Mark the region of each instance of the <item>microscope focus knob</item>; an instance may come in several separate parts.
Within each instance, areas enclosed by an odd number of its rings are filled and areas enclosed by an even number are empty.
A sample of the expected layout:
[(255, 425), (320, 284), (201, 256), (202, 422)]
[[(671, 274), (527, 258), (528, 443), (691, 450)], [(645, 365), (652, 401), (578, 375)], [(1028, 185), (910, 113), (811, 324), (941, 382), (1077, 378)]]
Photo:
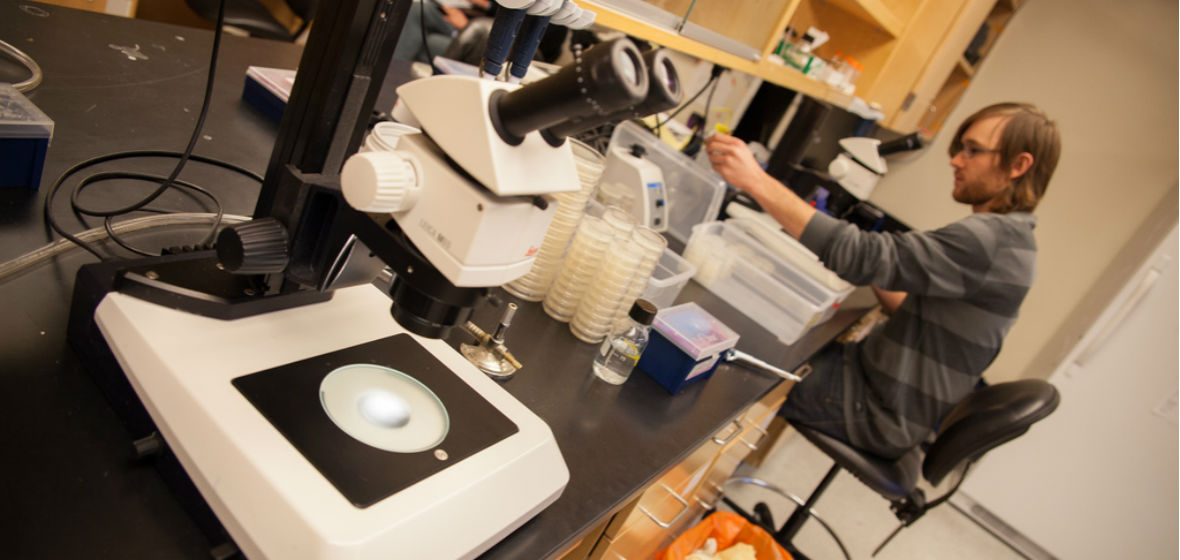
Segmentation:
[(341, 184), (344, 197), (350, 206), (363, 212), (382, 213), (391, 213), (409, 210), (418, 200), (422, 186), (421, 166), (414, 155), (393, 151), (373, 151), (355, 154), (346, 161), (341, 172)]
[(227, 270), (240, 274), (265, 274), (282, 272), (288, 264), (288, 236), (285, 228), (276, 218), (266, 217), (227, 227), (220, 232), (216, 242), (216, 249), (219, 263)]

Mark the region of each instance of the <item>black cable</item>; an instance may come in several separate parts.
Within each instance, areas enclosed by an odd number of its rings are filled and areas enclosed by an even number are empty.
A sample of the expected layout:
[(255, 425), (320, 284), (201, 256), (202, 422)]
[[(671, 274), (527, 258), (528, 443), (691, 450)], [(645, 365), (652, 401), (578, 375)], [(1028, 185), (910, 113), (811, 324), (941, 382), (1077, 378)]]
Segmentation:
[[(63, 229), (54, 218), (51, 211), (53, 201), (64, 182), (73, 175), (85, 169), (105, 162), (125, 159), (147, 157), (169, 157), (178, 158), (183, 155), (179, 152), (151, 150), (113, 153), (95, 157), (76, 164), (58, 177), (46, 194), (46, 201), (44, 207), (44, 212), (46, 223), (52, 230), (71, 242), (91, 253), (101, 260), (110, 260), (88, 243), (81, 240)], [(191, 160), (224, 168), (246, 176), (261, 183), (263, 179), (260, 175), (244, 168), (227, 162), (190, 153)], [(136, 210), (145, 211), (144, 206)], [(75, 206), (75, 211), (80, 210)]]
[(706, 130), (713, 97), (719, 83), (719, 79), (718, 81), (714, 81), (706, 102), (704, 116), (698, 129), (694, 131), (693, 136), (694, 139), (703, 139), (706, 134)]
[(714, 82), (718, 77), (713, 74), (703, 87), (686, 102), (679, 107), (660, 124), (657, 116), (657, 130), (664, 125), (665, 125), (677, 116), (682, 111), (693, 103)]
[[(209, 111), (224, 21), (226, 0), (220, 0), (209, 66), (201, 108), (196, 124), (184, 151), (180, 153), (156, 150), (119, 152), (93, 158), (75, 165), (62, 174), (47, 192), (44, 211), (47, 226), (69, 241), (91, 253), (101, 260), (108, 260), (92, 246), (66, 231), (57, 223), (52, 214), (52, 203), (62, 184), (72, 175), (86, 168), (108, 161), (137, 157), (174, 157), (180, 159), (167, 178), (133, 173), (103, 173), (83, 180), (75, 189), (71, 197), (71, 207), (85, 227), (84, 214), (104, 217), (106, 226), (114, 241), (132, 252), (145, 253), (128, 245), (114, 235), (110, 223), (112, 217), (141, 210), (171, 188), (179, 186), (195, 190), (210, 197), (218, 208), (218, 216), (207, 239), (211, 239), (220, 223), (222, 213), (220, 201), (212, 193), (194, 185), (176, 180), (190, 159), (215, 165), (241, 173), (261, 182), (263, 178), (252, 172), (229, 163), (192, 154)], [(160, 186), (148, 196), (133, 204), (119, 209), (103, 211), (92, 211), (78, 204), (78, 193), (87, 185), (106, 180), (127, 178), (160, 182)]]
[(419, 21), (423, 47), (427, 58), (427, 63), (431, 66), (432, 74), (436, 71), (433, 60), (433, 56), (430, 50), (427, 38), (428, 34), (426, 23), (425, 12), (427, 5), (427, 0), (421, 0), (419, 6)]
[(216, 25), (205, 89), (202, 102), (202, 107), (192, 134), (180, 160), (167, 179), (157, 190), (137, 204), (133, 204), (122, 211), (122, 213), (130, 212), (148, 204), (167, 190), (178, 176), (190, 157), (199, 137), (209, 110), (222, 32), (226, 0), (220, 0)]
[[(726, 71), (726, 66), (713, 65), (713, 70), (709, 70), (709, 80), (698, 90), (693, 95), (688, 101), (684, 101), (684, 104), (679, 107), (676, 107), (676, 111), (670, 114), (667, 119), (660, 123), (660, 118), (656, 117), (656, 130), (659, 131), (661, 126), (666, 125), (682, 111), (691, 104), (704, 93), (704, 90), (708, 90), (710, 84), (711, 86), (717, 78), (721, 78), (721, 73)], [(704, 118), (709, 119), (708, 113)]]
[[(134, 172), (104, 172), (89, 176), (82, 180), (74, 189), (71, 196), (71, 205), (75, 212), (87, 215), (104, 217), (104, 225), (111, 239), (125, 248), (140, 255), (155, 256), (133, 247), (121, 239), (112, 229), (113, 217), (122, 214), (90, 210), (82, 206), (79, 201), (81, 192), (88, 186), (103, 181), (118, 179), (127, 179), (149, 181), (160, 183), (164, 181), (166, 177)], [(173, 185), (189, 189), (207, 197), (212, 201), (216, 209), (216, 217), (208, 235), (201, 244), (211, 244), (215, 238), (224, 213), (222, 205), (216, 195), (209, 191), (196, 185), (180, 180), (175, 180)], [(136, 210), (141, 212), (146, 207), (142, 207)]]

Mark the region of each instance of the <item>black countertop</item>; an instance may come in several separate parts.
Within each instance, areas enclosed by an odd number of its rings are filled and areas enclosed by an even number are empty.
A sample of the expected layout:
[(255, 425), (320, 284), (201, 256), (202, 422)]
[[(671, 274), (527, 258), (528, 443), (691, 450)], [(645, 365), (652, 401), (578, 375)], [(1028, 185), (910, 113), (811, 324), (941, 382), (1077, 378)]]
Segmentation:
[[(129, 438), (65, 339), (68, 311), (76, 269), (94, 258), (76, 250), (0, 284), (0, 382), (0, 448), (5, 452), (0, 468), (0, 532), (10, 557), (207, 558), (210, 545), (149, 464), (134, 461)], [(780, 381), (766, 374), (724, 364), (713, 377), (672, 396), (640, 371), (622, 387), (595, 381), (589, 370), (596, 345), (579, 342), (564, 324), (548, 318), (537, 303), (521, 302), (498, 288), (474, 316), (478, 325), (493, 327), (507, 301), (520, 304), (507, 344), (526, 367), (503, 386), (550, 424), (571, 472), (570, 482), (559, 500), (485, 554), (486, 559), (546, 558), (562, 553), (580, 537)], [(0, 37), (31, 55), (45, 70), (44, 83), (27, 95), (56, 122), (40, 192), (0, 189), (0, 262), (18, 257), (49, 242), (42, 213), (45, 190), (60, 173), (84, 159), (121, 150), (182, 149), (199, 111), (212, 36), (211, 32), (83, 12), (47, 5), (0, 0)], [(247, 65), (296, 68), (301, 49), (291, 44), (226, 36), (223, 40), (211, 112), (196, 151), (263, 173), (278, 126), (242, 101), (241, 90)], [(789, 347), (698, 285), (690, 282), (679, 301), (696, 301), (742, 335), (738, 348), (792, 370), (875, 304), (868, 290), (855, 292), (833, 319)], [(204, 166), (190, 165), (183, 176), (218, 192), (228, 213), (250, 215), (259, 188), (254, 181)], [(106, 163), (111, 168), (167, 173), (170, 160)], [(54, 215), (73, 232), (82, 229), (70, 213), (67, 192), (53, 207)], [(169, 233), (168, 243), (194, 243), (202, 231), (180, 229)], [(195, 203), (182, 195), (167, 195), (159, 205), (196, 210)], [(21, 79), (20, 68), (0, 60), (0, 80)], [(116, 202), (130, 195), (107, 190), (94, 203)], [(130, 238), (158, 243), (159, 234)], [(465, 335), (454, 333), (448, 343), (466, 342)]]

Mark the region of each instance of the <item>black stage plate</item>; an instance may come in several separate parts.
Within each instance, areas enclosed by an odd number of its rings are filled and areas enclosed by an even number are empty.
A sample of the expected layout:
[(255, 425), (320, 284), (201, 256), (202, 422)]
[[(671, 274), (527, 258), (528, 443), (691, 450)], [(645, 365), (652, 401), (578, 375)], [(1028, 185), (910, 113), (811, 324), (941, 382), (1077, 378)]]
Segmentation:
[[(445, 366), (409, 335), (400, 334), (236, 378), (232, 383), (307, 460), (355, 506), (366, 508), (518, 432), (517, 426)], [(416, 379), (433, 391), (444, 404), (450, 419), (450, 428), (441, 444), (432, 449), (414, 453), (399, 453), (382, 450), (356, 440), (335, 425), (321, 405), (319, 391), (323, 378), (337, 368), (352, 364), (373, 364), (400, 371)], [(435, 451), (440, 449), (446, 452), (442, 460)]]

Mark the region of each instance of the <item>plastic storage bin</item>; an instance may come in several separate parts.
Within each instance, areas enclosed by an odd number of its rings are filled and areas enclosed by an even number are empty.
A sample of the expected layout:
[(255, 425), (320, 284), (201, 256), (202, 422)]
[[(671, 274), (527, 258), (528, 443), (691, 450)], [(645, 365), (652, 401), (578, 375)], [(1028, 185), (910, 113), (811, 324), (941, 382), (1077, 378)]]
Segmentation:
[(646, 149), (645, 158), (657, 165), (662, 170), (668, 206), (668, 227), (666, 233), (686, 244), (692, 233), (692, 227), (700, 223), (715, 220), (718, 216), (725, 192), (725, 182), (716, 174), (699, 166), (686, 156), (665, 143), (639, 125), (628, 121), (615, 126), (609, 146), (628, 148), (637, 143)]
[(696, 272), (696, 267), (691, 263), (670, 249), (665, 248), (658, 260), (641, 298), (649, 301), (661, 309), (671, 306), (682, 289)]
[(823, 266), (816, 256), (792, 238), (755, 220), (732, 220), (725, 222), (711, 222), (696, 226), (683, 256), (698, 268), (695, 280), (773, 333), (782, 343), (793, 343), (812, 327), (830, 318), (840, 304), (854, 288)]
[(9, 84), (0, 84), (0, 188), (24, 188), (36, 190), (40, 186), (43, 167), (54, 124), (50, 118), (22, 94)]
[(736, 345), (739, 335), (692, 301), (660, 311), (652, 325), (652, 333), (647, 347), (636, 366), (673, 394), (691, 383), (710, 377), (719, 363), (722, 353)]

